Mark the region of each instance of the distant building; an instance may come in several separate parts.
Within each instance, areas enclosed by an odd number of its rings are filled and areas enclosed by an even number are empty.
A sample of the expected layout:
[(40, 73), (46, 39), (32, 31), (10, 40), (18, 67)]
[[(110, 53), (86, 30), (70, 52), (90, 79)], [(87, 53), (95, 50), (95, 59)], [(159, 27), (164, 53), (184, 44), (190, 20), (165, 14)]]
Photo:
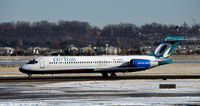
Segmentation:
[(94, 50), (90, 47), (84, 47), (79, 49), (80, 54), (93, 55), (94, 54)]
[(15, 49), (10, 47), (0, 47), (0, 55), (12, 55), (14, 53)]
[(50, 49), (46, 47), (31, 47), (27, 49), (29, 50), (27, 51), (31, 51), (31, 54), (35, 55), (39, 55), (42, 54), (43, 55), (48, 53), (46, 52)]
[(147, 55), (145, 54), (150, 54), (152, 51), (152, 47), (150, 46), (142, 46), (144, 47), (140, 47), (140, 51), (141, 53)]
[(50, 49), (47, 51), (47, 55), (57, 55), (63, 53), (63, 50), (61, 49)]
[(110, 55), (117, 55), (121, 53), (121, 49), (117, 47), (110, 46), (107, 44), (103, 47), (104, 46), (100, 47), (95, 47), (93, 48), (96, 53), (96, 54), (101, 55), (102, 54), (107, 55), (105, 54)]
[(176, 47), (172, 52), (174, 54), (187, 54), (188, 49), (187, 51), (186, 46), (180, 45)]
[(79, 51), (78, 52), (79, 49), (73, 45), (68, 45), (65, 51), (65, 54), (68, 55), (77, 55)]
[(106, 54), (112, 55), (116, 55), (120, 53), (121, 53), (121, 49), (116, 47), (110, 46), (108, 47), (106, 47)]
[(78, 51), (79, 49), (73, 45), (70, 45), (67, 47), (69, 52), (72, 51)]
[(175, 50), (171, 53), (176, 54), (193, 54), (198, 53), (199, 55), (200, 51), (200, 45), (179, 45), (179, 46), (175, 48)]
[(95, 55), (96, 53), (97, 47), (92, 47), (92, 45), (89, 45), (86, 47), (79, 48), (79, 53), (83, 55)]
[(95, 49), (94, 49), (96, 54), (99, 55), (106, 54), (106, 50), (105, 47), (95, 47)]

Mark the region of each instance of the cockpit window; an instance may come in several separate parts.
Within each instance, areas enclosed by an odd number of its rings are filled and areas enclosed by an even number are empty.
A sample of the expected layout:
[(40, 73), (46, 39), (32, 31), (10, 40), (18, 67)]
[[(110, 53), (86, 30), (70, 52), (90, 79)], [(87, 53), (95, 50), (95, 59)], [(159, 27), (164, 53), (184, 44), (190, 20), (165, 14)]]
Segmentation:
[(37, 62), (34, 58), (33, 60), (31, 60), (26, 64), (34, 64), (38, 63), (38, 60)]

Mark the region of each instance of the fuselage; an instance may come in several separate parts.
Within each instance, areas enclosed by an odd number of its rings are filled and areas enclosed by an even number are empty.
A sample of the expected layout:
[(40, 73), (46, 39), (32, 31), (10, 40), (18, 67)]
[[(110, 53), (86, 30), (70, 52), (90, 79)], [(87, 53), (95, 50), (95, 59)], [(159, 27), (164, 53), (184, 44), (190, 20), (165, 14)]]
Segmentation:
[[(135, 71), (144, 70), (144, 69), (153, 67), (158, 65), (158, 62), (154, 62), (158, 60), (158, 59), (153, 56), (150, 56), (135, 55), (131, 56), (43, 56), (32, 60), (20, 68), (20, 71), (24, 73), (39, 74), (44, 73), (42, 74), (49, 73), (74, 73), (97, 72), (116, 72), (131, 71)], [(134, 66), (132, 62), (130, 61), (134, 59), (149, 60), (149, 62), (147, 62), (143, 61), (138, 64), (147, 65), (147, 63), (149, 67), (140, 67)]]
[(169, 55), (173, 52), (172, 51), (176, 46), (182, 38), (182, 36), (166, 36), (162, 41), (160, 45), (150, 54), (148, 56), (144, 55), (140, 55), (122, 56), (44, 56), (31, 60), (26, 64), (21, 67), (20, 66), (20, 71), (24, 73), (31, 74), (45, 74), (52, 73), (50, 74), (59, 73), (92, 73), (97, 72), (102, 73), (103, 76), (107, 76), (107, 73), (112, 73), (111, 77), (112, 76), (115, 76), (115, 72), (128, 72), (139, 71), (151, 68), (159, 65), (171, 63), (173, 61), (170, 59), (168, 59)]

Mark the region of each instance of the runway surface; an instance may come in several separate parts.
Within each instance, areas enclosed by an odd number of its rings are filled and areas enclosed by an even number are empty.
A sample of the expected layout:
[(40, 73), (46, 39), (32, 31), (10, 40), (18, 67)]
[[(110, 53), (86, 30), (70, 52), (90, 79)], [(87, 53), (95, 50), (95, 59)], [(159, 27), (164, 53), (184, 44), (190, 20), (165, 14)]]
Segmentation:
[(124, 76), (110, 77), (104, 78), (101, 76), (64, 76), (60, 75), (54, 76), (47, 76), (43, 75), (45, 76), (34, 76), (30, 78), (27, 77), (29, 76), (6, 76), (0, 77), (0, 83), (5, 82), (49, 82), (54, 81), (52, 82), (61, 81), (93, 81), (114, 80), (131, 80), (144, 79), (148, 80), (155, 79), (160, 79), (164, 80), (171, 79), (200, 79), (200, 75), (134, 75)]
[[(48, 75), (33, 75), (31, 79), (27, 79), (27, 75), (19, 72), (19, 67), (0, 67), (0, 106), (5, 106), (9, 105), (13, 106), (52, 106), (59, 105), (57, 106), (74, 105), (200, 105), (200, 63), (176, 63), (174, 64), (170, 64), (157, 67), (145, 71), (130, 73), (117, 73), (118, 77), (114, 78), (102, 78), (100, 74), (93, 73), (91, 74), (72, 74)], [(175, 84), (177, 88), (173, 89), (160, 89), (159, 86), (161, 84)]]
[[(195, 105), (200, 105), (200, 79), (176, 79), (162, 80), (159, 79), (155, 80), (109, 80), (103, 81), (105, 80), (97, 81), (59, 81), (53, 82), (49, 81), (39, 82), (0, 82), (0, 105), (30, 106), (41, 105), (43, 106), (56, 105), (60, 106), (65, 105)], [(158, 84), (176, 84), (176, 89), (160, 89)]]

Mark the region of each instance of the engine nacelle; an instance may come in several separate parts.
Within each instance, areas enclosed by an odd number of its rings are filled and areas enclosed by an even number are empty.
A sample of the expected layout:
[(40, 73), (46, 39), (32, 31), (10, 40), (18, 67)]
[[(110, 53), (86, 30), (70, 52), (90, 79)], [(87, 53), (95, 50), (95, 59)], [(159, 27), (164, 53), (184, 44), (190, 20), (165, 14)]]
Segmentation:
[(147, 68), (154, 67), (158, 65), (158, 62), (156, 62), (146, 59), (132, 59), (130, 62), (132, 66), (137, 67), (142, 67)]

